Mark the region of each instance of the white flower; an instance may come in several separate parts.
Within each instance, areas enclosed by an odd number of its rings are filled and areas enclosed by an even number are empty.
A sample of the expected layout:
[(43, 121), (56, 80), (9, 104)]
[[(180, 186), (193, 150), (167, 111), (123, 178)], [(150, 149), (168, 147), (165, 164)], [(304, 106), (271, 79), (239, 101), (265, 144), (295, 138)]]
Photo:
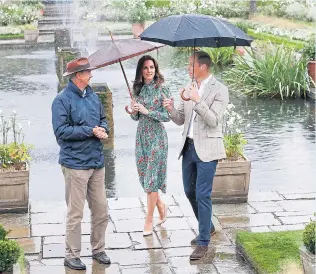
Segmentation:
[(249, 115), (251, 113), (251, 109), (250, 111), (249, 109), (247, 114)]
[(241, 120), (241, 116), (238, 114), (236, 115), (238, 120)]
[(12, 113), (15, 114), (17, 113), (16, 110), (13, 110)]
[(250, 126), (250, 124), (246, 124), (248, 125), (245, 127), (249, 128)]
[(228, 103), (227, 109), (229, 110), (235, 108), (235, 107), (231, 102), (229, 105)]
[(241, 130), (240, 129), (236, 129), (237, 134), (238, 133), (241, 133)]

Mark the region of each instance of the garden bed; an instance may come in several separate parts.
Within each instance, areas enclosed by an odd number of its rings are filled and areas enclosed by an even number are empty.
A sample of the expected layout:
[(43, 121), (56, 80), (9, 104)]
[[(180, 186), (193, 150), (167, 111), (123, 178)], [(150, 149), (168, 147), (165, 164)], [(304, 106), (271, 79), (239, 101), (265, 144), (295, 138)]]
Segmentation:
[(24, 39), (24, 34), (22, 33), (18, 34), (10, 34), (0, 35), (0, 40), (11, 40), (20, 39)]
[(290, 265), (292, 269), (295, 268), (298, 272), (291, 272), (294, 273), (300, 273), (301, 271), (299, 248), (302, 244), (302, 231), (287, 231), (283, 232), (271, 232), (263, 233), (241, 232), (237, 234), (236, 243), (238, 249), (244, 257), (257, 273), (292, 273), (287, 270)]

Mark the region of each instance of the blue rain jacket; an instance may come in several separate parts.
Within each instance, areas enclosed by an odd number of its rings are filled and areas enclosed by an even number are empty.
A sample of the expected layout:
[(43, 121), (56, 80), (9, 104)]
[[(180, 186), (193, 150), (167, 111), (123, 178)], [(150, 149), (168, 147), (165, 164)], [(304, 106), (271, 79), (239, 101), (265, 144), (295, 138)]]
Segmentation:
[(103, 106), (97, 94), (93, 92), (91, 87), (87, 86), (85, 94), (70, 80), (66, 88), (57, 95), (52, 104), (52, 123), (57, 142), (60, 147), (59, 160), (59, 164), (72, 169), (96, 169), (104, 167), (103, 145), (99, 139), (93, 135), (93, 127), (98, 126), (103, 127), (109, 134), (109, 129), (107, 124)]

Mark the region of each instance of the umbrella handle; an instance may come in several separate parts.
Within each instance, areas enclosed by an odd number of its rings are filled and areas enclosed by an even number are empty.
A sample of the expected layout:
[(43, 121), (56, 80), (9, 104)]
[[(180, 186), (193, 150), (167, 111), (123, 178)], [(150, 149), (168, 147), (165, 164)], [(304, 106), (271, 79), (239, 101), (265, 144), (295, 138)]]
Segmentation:
[(190, 101), (190, 98), (186, 98), (184, 95), (185, 89), (183, 89), (180, 94), (182, 100), (186, 101)]

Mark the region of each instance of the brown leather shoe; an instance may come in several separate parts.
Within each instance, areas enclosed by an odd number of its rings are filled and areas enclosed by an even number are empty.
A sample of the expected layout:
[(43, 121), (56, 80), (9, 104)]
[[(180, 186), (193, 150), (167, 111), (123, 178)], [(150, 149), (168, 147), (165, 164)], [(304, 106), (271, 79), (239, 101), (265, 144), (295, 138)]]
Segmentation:
[(193, 252), (190, 256), (190, 260), (198, 260), (204, 257), (206, 254), (208, 250), (208, 246), (197, 246)]
[[(199, 236), (198, 236), (191, 241), (191, 245), (196, 245), (198, 242)], [(211, 232), (211, 236), (214, 236), (216, 233), (215, 227)]]

